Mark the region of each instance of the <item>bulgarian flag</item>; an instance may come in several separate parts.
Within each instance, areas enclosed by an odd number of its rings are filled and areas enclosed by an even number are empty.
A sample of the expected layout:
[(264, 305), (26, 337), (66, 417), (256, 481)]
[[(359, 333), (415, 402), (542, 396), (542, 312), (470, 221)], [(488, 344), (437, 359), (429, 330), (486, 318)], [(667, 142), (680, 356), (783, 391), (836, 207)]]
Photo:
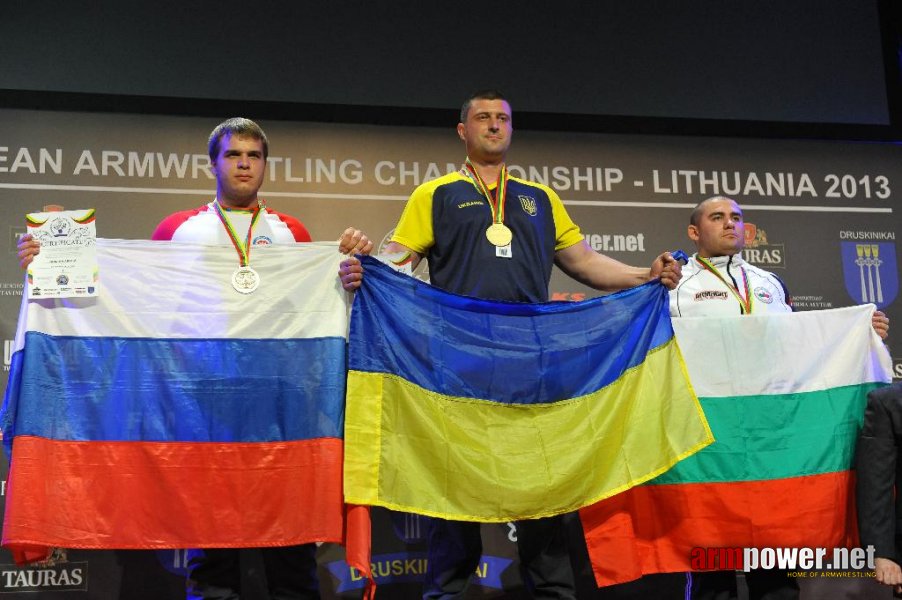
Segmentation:
[(690, 571), (693, 548), (840, 547), (858, 544), (854, 510), (853, 453), (869, 390), (891, 381), (891, 358), (871, 326), (872, 305), (842, 309), (761, 316), (674, 319), (673, 324), (689, 373), (715, 437), (716, 442), (650, 482), (579, 511), (596, 580), (600, 586), (629, 581), (651, 573)]
[(557, 302), (534, 304), (486, 301), (445, 292), (399, 273), (372, 259), (365, 259), (365, 282), (358, 292), (352, 310), (346, 430), (345, 497), (347, 503), (376, 506), (453, 520), (496, 522), (543, 517), (573, 511), (651, 479), (712, 442), (711, 434), (689, 383), (671, 328), (666, 289), (656, 281), (618, 294), (579, 303)]
[(344, 534), (342, 483), (347, 297), (336, 276), (341, 257), (334, 243), (255, 247), (252, 265), (262, 280), (252, 294), (237, 293), (230, 281), (239, 261), (232, 247), (98, 239), (98, 262), (104, 285), (100, 297), (23, 301), (2, 417), (4, 443), (12, 453), (2, 540), (19, 562), (43, 559), (51, 547), (88, 549), (281, 546), (312, 542), (341, 542)]

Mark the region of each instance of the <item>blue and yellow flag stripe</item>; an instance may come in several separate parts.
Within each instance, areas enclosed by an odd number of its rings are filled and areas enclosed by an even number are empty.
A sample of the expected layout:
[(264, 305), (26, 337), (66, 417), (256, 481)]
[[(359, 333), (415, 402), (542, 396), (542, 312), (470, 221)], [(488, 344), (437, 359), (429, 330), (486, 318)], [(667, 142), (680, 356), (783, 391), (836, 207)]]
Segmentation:
[(354, 371), (395, 374), (427, 390), (444, 395), (490, 400), (504, 404), (543, 404), (591, 394), (613, 383), (626, 371), (643, 363), (648, 352), (665, 344), (674, 336), (668, 312), (666, 289), (654, 282), (616, 294), (583, 302), (552, 302), (541, 304), (487, 301), (452, 294), (402, 275), (372, 259), (365, 260), (367, 284), (356, 299), (351, 317), (351, 329), (359, 342), (350, 346), (349, 368)]
[(585, 303), (525, 304), (490, 302), (449, 294), (397, 273), (371, 259), (365, 262), (367, 282), (358, 293), (352, 314), (346, 424), (345, 499), (348, 503), (380, 506), (448, 519), (493, 522), (542, 517), (575, 510), (655, 477), (714, 440), (687, 377), (670, 325), (666, 290), (656, 283)]

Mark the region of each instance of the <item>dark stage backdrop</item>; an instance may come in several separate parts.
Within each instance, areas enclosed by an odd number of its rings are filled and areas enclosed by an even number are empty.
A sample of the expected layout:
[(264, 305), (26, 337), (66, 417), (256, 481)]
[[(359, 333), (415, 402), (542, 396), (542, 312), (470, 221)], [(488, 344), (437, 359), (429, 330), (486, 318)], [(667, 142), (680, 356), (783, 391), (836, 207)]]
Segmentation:
[[(446, 109), (459, 105), (462, 93), (480, 88), (499, 87), (513, 99), (517, 111), (596, 115), (878, 125), (889, 125), (878, 0), (791, 0), (756, 2), (709, 0), (682, 2), (599, 0), (588, 2), (518, 2), (514, 4), (482, 5), (404, 0), (393, 2), (269, 2), (265, 5), (161, 0), (151, 3), (127, 3), (104, 0), (82, 3), (6, 0), (0, 24), (0, 89), (176, 98)], [(175, 103), (169, 111), (184, 111)]]
[[(691, 207), (704, 198), (721, 192), (742, 202), (753, 237), (745, 257), (784, 278), (800, 310), (839, 307), (873, 299), (893, 320), (897, 331), (902, 325), (898, 299), (898, 254), (895, 241), (902, 228), (902, 147), (894, 144), (660, 136), (541, 133), (516, 131), (509, 162), (512, 174), (542, 181), (556, 188), (593, 248), (633, 265), (648, 265), (661, 250), (692, 249), (685, 230)], [(190, 117), (0, 110), (0, 211), (6, 259), (0, 262), (0, 326), (7, 372), (23, 283), (15, 258), (16, 239), (25, 231), (24, 214), (54, 203), (70, 209), (97, 208), (97, 231), (101, 237), (146, 239), (165, 214), (206, 203), (213, 197), (214, 181), (207, 167), (205, 141), (218, 120)], [(276, 122), (264, 123), (271, 141), (270, 171), (262, 193), (272, 208), (300, 217), (317, 240), (335, 239), (349, 224), (363, 229), (375, 240), (384, 244), (400, 214), (406, 198), (417, 184), (457, 168), (465, 155), (452, 127), (441, 129)], [(50, 570), (14, 568), (7, 553), (0, 554), (0, 593), (11, 599), (49, 598), (82, 599), (178, 598), (182, 595), (183, 552), (71, 552), (69, 565)], [(379, 511), (376, 516), (374, 559), (384, 598), (416, 598), (424, 564), (424, 519)], [(508, 525), (486, 526), (486, 556), (473, 597), (518, 597), (522, 592), (516, 566), (515, 529)], [(319, 550), (325, 597), (358, 597), (360, 583), (341, 561), (341, 549), (326, 545)], [(574, 553), (581, 568), (581, 598), (625, 598), (625, 590), (593, 591), (576, 522), (571, 524)], [(555, 271), (550, 288), (553, 300), (576, 300), (596, 294)], [(897, 332), (890, 341), (897, 377), (902, 377), (902, 346)], [(870, 264), (855, 264), (859, 247), (878, 254)], [(259, 573), (256, 554), (247, 551), (243, 560), (248, 573)], [(680, 576), (664, 577), (676, 599), (682, 597)], [(101, 273), (101, 279), (125, 274)]]

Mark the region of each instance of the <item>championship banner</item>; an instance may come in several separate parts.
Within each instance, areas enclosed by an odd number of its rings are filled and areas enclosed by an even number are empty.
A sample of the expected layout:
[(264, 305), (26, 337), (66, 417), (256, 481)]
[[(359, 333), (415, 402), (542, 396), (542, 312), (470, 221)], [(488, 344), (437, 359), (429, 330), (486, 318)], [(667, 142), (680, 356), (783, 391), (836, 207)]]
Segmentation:
[(891, 380), (891, 358), (871, 326), (872, 305), (822, 311), (720, 318), (683, 318), (672, 321), (695, 390), (717, 441), (645, 485), (580, 511), (597, 585), (602, 586), (629, 581), (651, 573), (690, 571), (693, 548), (848, 547), (857, 544), (852, 465), (855, 444), (863, 419), (867, 393)]
[(98, 240), (98, 261), (105, 285), (99, 297), (23, 301), (2, 417), (4, 443), (12, 453), (2, 543), (13, 551), (18, 562), (42, 559), (51, 547), (98, 549), (279, 546), (319, 541), (341, 542), (344, 531), (341, 482), (348, 301), (336, 274), (341, 257), (335, 243), (255, 246), (252, 265), (261, 280), (255, 292), (246, 294), (233, 290), (232, 277), (238, 265), (232, 247), (163, 242)]
[(350, 504), (368, 505), (448, 519), (482, 522), (506, 522), (571, 512), (653, 478), (713, 441), (711, 433), (687, 378), (668, 315), (666, 288), (655, 282), (592, 301), (536, 304), (485, 301), (443, 292), (369, 258), (364, 260), (366, 276), (354, 302), (351, 323), (346, 432), (345, 499)]

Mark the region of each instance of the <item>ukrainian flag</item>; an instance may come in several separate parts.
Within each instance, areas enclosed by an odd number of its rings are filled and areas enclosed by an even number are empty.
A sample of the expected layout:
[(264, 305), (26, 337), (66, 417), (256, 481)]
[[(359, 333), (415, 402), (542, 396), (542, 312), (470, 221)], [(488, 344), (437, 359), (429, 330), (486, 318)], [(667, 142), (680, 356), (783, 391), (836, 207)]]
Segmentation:
[(664, 287), (655, 282), (606, 297), (578, 303), (527, 304), (485, 301), (451, 294), (395, 272), (373, 259), (364, 259), (366, 278), (355, 299), (351, 319), (344, 484), (346, 502), (394, 509), (448, 519), (487, 522), (536, 518), (573, 511), (653, 478), (714, 440), (687, 377), (673, 334)]

